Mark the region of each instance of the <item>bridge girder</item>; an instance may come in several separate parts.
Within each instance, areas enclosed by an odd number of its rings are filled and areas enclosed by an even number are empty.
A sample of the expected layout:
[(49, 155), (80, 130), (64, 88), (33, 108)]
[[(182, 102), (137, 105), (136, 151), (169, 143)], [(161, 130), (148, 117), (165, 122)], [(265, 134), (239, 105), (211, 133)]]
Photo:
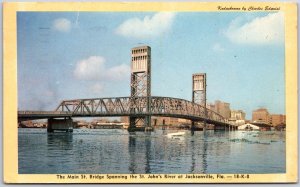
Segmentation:
[[(124, 116), (141, 117), (149, 115), (152, 116), (164, 116), (181, 118), (194, 120), (195, 121), (203, 121), (205, 120), (209, 123), (216, 124), (220, 124), (225, 123), (224, 118), (219, 114), (211, 110), (205, 108), (201, 105), (182, 99), (167, 97), (116, 97), (114, 98), (102, 98), (86, 99), (68, 100), (62, 101), (55, 111), (60, 112), (64, 112), (71, 113), (73, 117), (84, 117), (88, 116), (92, 117), (101, 116)], [(150, 104), (150, 111), (147, 110), (147, 102), (149, 98)]]

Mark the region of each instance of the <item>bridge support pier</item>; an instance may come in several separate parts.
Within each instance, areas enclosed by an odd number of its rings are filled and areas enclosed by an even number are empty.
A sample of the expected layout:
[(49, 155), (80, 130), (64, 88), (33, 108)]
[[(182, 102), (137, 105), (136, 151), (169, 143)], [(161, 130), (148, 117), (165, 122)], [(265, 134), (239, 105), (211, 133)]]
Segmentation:
[(195, 131), (195, 122), (193, 120), (191, 123), (191, 131)]
[(215, 131), (225, 131), (227, 127), (225, 126), (221, 126), (215, 125), (214, 128)]
[(205, 123), (203, 123), (203, 124), (199, 126), (199, 121), (198, 123), (195, 121), (191, 121), (191, 126), (190, 130), (193, 131), (203, 131), (205, 128)]
[(47, 132), (61, 131), (72, 132), (73, 132), (73, 120), (70, 118), (58, 119), (50, 118), (48, 119)]
[(236, 130), (236, 127), (235, 126), (231, 126), (231, 130), (234, 131)]
[(229, 125), (229, 131), (234, 131), (235, 130), (235, 126), (231, 125)]
[(226, 125), (225, 128), (226, 131), (230, 131), (230, 125)]
[(151, 116), (146, 116), (144, 117), (130, 117), (128, 130), (129, 132), (144, 131), (153, 131), (153, 127), (151, 125)]

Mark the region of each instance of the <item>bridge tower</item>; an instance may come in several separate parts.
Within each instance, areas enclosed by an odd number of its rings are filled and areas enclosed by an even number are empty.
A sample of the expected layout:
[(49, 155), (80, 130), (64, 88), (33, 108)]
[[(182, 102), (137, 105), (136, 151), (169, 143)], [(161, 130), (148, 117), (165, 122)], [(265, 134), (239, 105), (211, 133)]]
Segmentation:
[(147, 98), (142, 108), (138, 109), (138, 107), (133, 105), (134, 107), (130, 110), (137, 110), (139, 111), (134, 113), (139, 113), (142, 115), (130, 116), (129, 121), (129, 126), (128, 131), (134, 131), (137, 129), (137, 125), (142, 125), (146, 128), (144, 130), (151, 129), (151, 115), (144, 115), (143, 113), (149, 114), (150, 110), (151, 84), (151, 48), (148, 46), (139, 46), (141, 47), (136, 47), (132, 49), (131, 54), (131, 98), (133, 103), (136, 103), (133, 101), (142, 96)]
[[(196, 103), (197, 104), (202, 105), (205, 109), (205, 115), (207, 118), (206, 101), (206, 73), (197, 73), (192, 75), (192, 90), (193, 88), (192, 97), (192, 102)], [(195, 126), (194, 122), (192, 122), (192, 130), (193, 130)], [(204, 130), (206, 127), (206, 123), (204, 120)]]

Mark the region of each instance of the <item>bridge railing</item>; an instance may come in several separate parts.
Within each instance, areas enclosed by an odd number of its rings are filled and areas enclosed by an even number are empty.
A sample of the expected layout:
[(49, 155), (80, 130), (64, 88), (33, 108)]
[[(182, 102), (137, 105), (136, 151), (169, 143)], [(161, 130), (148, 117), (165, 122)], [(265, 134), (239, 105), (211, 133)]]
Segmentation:
[(36, 114), (43, 114), (47, 115), (49, 114), (58, 115), (63, 114), (61, 115), (67, 114), (71, 114), (70, 112), (60, 111), (18, 111), (18, 114), (21, 115)]
[[(78, 116), (88, 115), (92, 116), (103, 115), (163, 115), (176, 116), (188, 118), (192, 117), (195, 118), (206, 119), (219, 122), (224, 122), (224, 118), (219, 114), (202, 106), (186, 100), (182, 99), (166, 97), (117, 97), (113, 98), (99, 98), (89, 99), (67, 100), (61, 102), (55, 111), (71, 113)], [(150, 99), (150, 111), (147, 111), (147, 103)]]
[(185, 100), (176, 98), (158, 97), (153, 97), (152, 100), (152, 105), (154, 109), (152, 112), (159, 113), (168, 114), (166, 113), (173, 114), (182, 115), (186, 115), (204, 119), (215, 120), (215, 121), (224, 122), (224, 118), (219, 114), (213, 111), (208, 109), (201, 105)]

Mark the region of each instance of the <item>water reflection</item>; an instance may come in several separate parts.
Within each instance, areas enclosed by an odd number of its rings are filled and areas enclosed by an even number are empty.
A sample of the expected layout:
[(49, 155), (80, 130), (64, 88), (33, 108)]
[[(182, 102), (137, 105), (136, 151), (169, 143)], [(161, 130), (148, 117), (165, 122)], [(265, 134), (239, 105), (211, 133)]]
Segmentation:
[(48, 150), (58, 149), (69, 150), (73, 148), (73, 134), (71, 133), (48, 133), (47, 136), (47, 144)]
[(151, 157), (151, 133), (146, 133), (142, 134), (136, 133), (131, 133), (128, 137), (128, 143), (129, 161), (129, 165), (128, 170), (129, 170), (131, 174), (142, 173), (151, 173), (150, 163)]
[[(196, 163), (195, 154), (195, 145), (194, 140), (191, 140), (191, 150), (192, 148), (191, 153), (191, 168), (190, 173), (194, 173), (195, 169), (195, 164), (196, 166), (195, 161)], [(191, 133), (192, 137), (194, 135), (194, 131), (192, 131)]]
[(196, 131), (193, 133), (187, 130), (183, 137), (177, 138), (170, 138), (166, 135), (175, 131), (168, 130), (158, 130), (149, 134), (138, 132), (129, 134), (124, 130), (83, 130), (79, 129), (70, 134), (62, 133), (47, 133), (46, 130), (38, 129), (33, 130), (29, 129), (19, 129), (18, 145), (19, 173), (50, 173), (122, 173), (126, 174), (149, 173), (246, 173), (272, 173), (285, 172), (285, 132), (232, 132)]
[[(191, 155), (191, 168), (189, 173), (206, 173), (207, 169), (207, 151), (208, 143), (207, 139), (208, 135), (207, 131), (203, 131), (201, 132), (197, 132), (202, 135), (200, 137), (199, 135), (195, 137), (190, 141)], [(191, 133), (191, 134), (195, 135), (195, 132)], [(198, 162), (199, 164), (196, 163)], [(200, 146), (200, 150), (199, 148)]]
[(128, 151), (130, 156), (129, 157), (129, 166), (128, 170), (129, 170), (131, 174), (135, 174), (136, 172), (136, 166), (135, 157), (134, 153), (135, 155), (136, 145), (136, 136), (135, 138), (131, 132), (129, 136), (128, 147)]
[[(209, 144), (208, 139), (210, 135), (209, 132), (197, 132), (193, 134), (196, 136), (189, 136), (187, 131), (187, 136), (180, 137), (176, 138), (168, 138), (163, 131), (160, 132), (156, 132), (154, 135), (148, 134), (131, 133), (128, 137), (128, 150), (129, 158), (128, 169), (131, 174), (140, 173), (206, 173), (208, 165), (207, 162), (207, 152)], [(185, 157), (190, 154), (189, 158)]]
[(207, 141), (208, 137), (208, 131), (204, 131), (204, 135), (203, 138), (204, 136), (203, 145), (203, 152), (202, 156), (203, 166), (203, 172), (201, 173), (206, 173), (207, 169), (207, 154), (208, 140)]
[(151, 132), (149, 132), (146, 134), (145, 141), (145, 151), (146, 149), (145, 154), (145, 173), (152, 173), (150, 172), (151, 170), (150, 166), (151, 154)]

